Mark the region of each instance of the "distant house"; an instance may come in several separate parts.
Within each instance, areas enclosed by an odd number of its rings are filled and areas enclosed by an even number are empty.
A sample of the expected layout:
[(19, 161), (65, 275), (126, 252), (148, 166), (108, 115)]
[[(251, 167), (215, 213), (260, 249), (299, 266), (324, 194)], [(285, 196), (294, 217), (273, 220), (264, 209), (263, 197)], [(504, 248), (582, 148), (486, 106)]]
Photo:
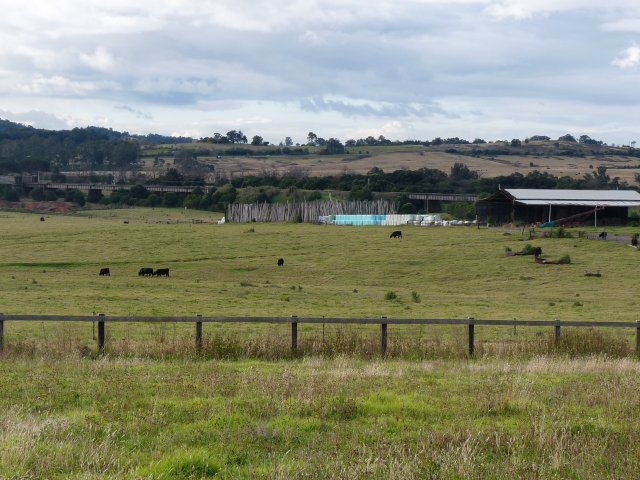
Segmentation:
[(553, 221), (558, 225), (592, 225), (596, 226), (625, 224), (628, 220), (629, 207), (640, 207), (640, 193), (632, 190), (565, 190), (543, 189), (501, 189), (497, 193), (476, 202), (476, 212), (480, 220), (498, 224), (513, 222), (532, 223), (542, 223)]

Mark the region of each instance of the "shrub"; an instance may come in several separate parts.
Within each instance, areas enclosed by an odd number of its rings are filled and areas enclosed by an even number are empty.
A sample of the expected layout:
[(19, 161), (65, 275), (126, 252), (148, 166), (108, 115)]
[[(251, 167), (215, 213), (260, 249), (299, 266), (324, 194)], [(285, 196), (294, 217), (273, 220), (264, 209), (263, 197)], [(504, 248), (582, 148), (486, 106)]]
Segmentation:
[(562, 256), (558, 261), (559, 264), (570, 264), (571, 262), (570, 256), (567, 254), (566, 254)]
[(421, 298), (419, 294), (415, 291), (412, 291), (411, 296), (412, 294), (412, 301), (415, 303), (419, 303), (421, 302)]
[(43, 201), (45, 198), (45, 193), (43, 188), (36, 188), (35, 190), (34, 188), (30, 195), (33, 200), (39, 201)]
[(385, 300), (389, 300), (389, 301), (398, 299), (398, 295), (393, 291), (389, 291), (384, 295)]
[(76, 190), (74, 193), (73, 197), (73, 201), (79, 205), (84, 206), (86, 202), (86, 198), (83, 192)]

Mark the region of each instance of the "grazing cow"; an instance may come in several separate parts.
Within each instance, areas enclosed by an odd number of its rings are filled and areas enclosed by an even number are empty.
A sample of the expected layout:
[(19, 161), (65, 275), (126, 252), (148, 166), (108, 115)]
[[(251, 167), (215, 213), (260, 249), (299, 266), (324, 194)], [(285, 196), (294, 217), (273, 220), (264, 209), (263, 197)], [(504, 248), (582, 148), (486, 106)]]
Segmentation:
[(599, 240), (600, 239), (606, 240), (607, 238), (607, 233), (608, 232), (604, 231), (602, 232), (598, 235)]
[(535, 247), (533, 250), (534, 257), (540, 257), (542, 255), (542, 251), (541, 247)]
[(283, 258), (279, 258), (277, 261), (277, 265), (280, 266), (284, 266), (284, 260)]
[(40, 217), (40, 221), (43, 222), (45, 221), (45, 218), (44, 217)]
[(169, 268), (159, 268), (161, 269), (157, 269), (153, 272), (153, 276), (159, 276), (157, 277), (164, 276), (169, 277)]
[(390, 234), (390, 238), (398, 238), (402, 239), (402, 232), (400, 231), (395, 231)]
[(129, 221), (128, 220), (124, 220), (123, 224), (124, 223), (125, 224), (129, 224)]
[(154, 272), (153, 268), (144, 268), (144, 267), (140, 269), (138, 273), (139, 276), (152, 276)]
[(108, 268), (101, 268), (99, 274), (99, 276), (110, 276), (110, 269)]
[(633, 248), (638, 248), (638, 242), (639, 234), (635, 233), (637, 234), (633, 234), (631, 238), (631, 246), (635, 247)]

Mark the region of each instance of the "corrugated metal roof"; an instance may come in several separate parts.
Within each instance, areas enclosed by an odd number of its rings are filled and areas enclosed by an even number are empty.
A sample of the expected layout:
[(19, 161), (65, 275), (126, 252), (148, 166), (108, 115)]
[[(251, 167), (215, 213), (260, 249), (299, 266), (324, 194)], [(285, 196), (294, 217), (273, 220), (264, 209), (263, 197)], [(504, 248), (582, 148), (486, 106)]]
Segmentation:
[(510, 195), (514, 197), (515, 201), (528, 204), (568, 204), (601, 205), (620, 202), (630, 202), (640, 204), (640, 193), (633, 190), (565, 190), (543, 189), (503, 189)]
[(619, 200), (621, 201), (611, 200), (588, 201), (570, 200), (521, 200), (515, 199), (518, 204), (531, 205), (557, 206), (566, 205), (585, 206), (592, 207), (636, 207), (640, 206), (640, 200), (636, 201), (627, 201)]

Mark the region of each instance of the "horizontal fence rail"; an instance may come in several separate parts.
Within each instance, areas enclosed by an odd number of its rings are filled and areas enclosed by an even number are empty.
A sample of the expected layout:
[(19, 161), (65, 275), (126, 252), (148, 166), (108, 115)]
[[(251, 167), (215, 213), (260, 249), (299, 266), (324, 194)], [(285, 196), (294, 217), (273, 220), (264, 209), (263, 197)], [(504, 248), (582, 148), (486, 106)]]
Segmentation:
[(291, 325), (291, 350), (294, 355), (297, 351), (298, 337), (298, 324), (341, 324), (364, 325), (380, 325), (381, 354), (386, 354), (388, 342), (388, 325), (460, 325), (468, 327), (468, 353), (473, 356), (475, 348), (475, 326), (553, 327), (556, 342), (560, 339), (561, 327), (622, 328), (634, 328), (636, 332), (636, 352), (640, 354), (640, 321), (629, 322), (615, 321), (535, 320), (500, 320), (468, 318), (464, 319), (449, 319), (379, 318), (294, 317), (206, 317), (201, 315), (193, 316), (107, 316), (103, 314), (95, 316), (51, 315), (17, 315), (0, 313), (0, 351), (4, 348), (4, 321), (31, 322), (37, 321), (66, 322), (98, 322), (97, 348), (104, 353), (106, 334), (106, 324), (119, 322), (126, 323), (195, 323), (195, 350), (202, 349), (202, 323), (266, 323)]

